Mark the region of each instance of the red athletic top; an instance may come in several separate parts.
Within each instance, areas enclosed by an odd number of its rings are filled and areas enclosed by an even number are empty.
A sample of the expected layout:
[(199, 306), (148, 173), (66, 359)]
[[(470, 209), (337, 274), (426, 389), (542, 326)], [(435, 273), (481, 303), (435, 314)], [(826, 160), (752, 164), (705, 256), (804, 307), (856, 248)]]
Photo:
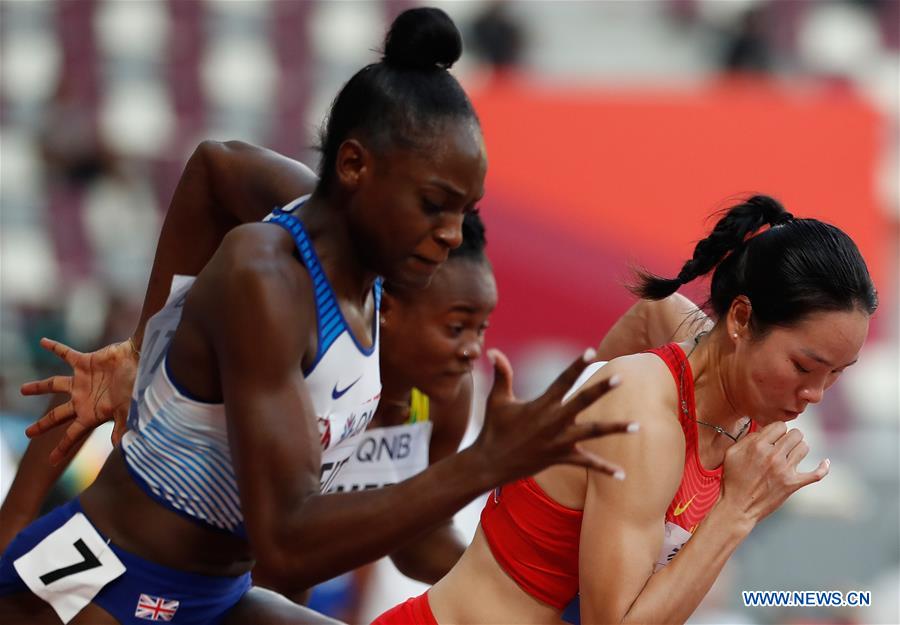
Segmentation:
[(423, 594), (397, 605), (378, 616), (370, 625), (439, 625), (432, 611), (427, 596), (427, 592)]
[[(531, 477), (496, 489), (489, 497), (481, 516), (481, 525), (493, 556), (503, 569), (525, 592), (539, 600), (561, 610), (576, 596), (579, 587), (578, 572), (579, 544), (583, 511), (567, 508), (550, 498)], [(685, 436), (686, 450), (682, 481), (665, 515), (665, 540), (657, 561), (657, 569), (669, 562), (681, 548), (718, 499), (723, 469), (705, 470), (700, 463), (697, 447), (697, 429), (692, 371), (684, 353), (676, 343), (648, 351), (660, 357), (671, 370), (679, 395), (679, 406), (686, 405), (689, 413), (677, 412)], [(682, 388), (682, 366), (684, 370)]]
[(495, 559), (526, 593), (561, 610), (578, 591), (578, 550), (583, 511), (565, 507), (548, 497), (533, 478), (529, 477), (496, 489), (489, 497), (481, 516), (481, 525)]

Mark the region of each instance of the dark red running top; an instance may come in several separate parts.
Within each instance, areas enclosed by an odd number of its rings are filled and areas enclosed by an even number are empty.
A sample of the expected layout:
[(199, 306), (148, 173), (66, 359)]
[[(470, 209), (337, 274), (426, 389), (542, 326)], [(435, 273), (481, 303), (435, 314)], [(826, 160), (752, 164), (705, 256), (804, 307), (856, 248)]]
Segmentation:
[[(549, 605), (561, 610), (575, 597), (579, 588), (578, 567), (580, 535), (583, 511), (567, 508), (550, 498), (531, 477), (496, 489), (489, 497), (481, 516), (481, 525), (494, 558), (505, 572), (528, 594)], [(685, 463), (681, 483), (665, 514), (664, 543), (657, 562), (657, 568), (666, 565), (681, 548), (718, 499), (722, 475), (721, 466), (711, 471), (702, 467), (698, 454), (693, 375), (683, 350), (676, 343), (648, 351), (660, 357), (668, 366), (678, 389), (678, 406), (687, 405), (687, 415), (679, 408), (678, 416), (686, 441)], [(749, 429), (756, 430), (755, 422)]]

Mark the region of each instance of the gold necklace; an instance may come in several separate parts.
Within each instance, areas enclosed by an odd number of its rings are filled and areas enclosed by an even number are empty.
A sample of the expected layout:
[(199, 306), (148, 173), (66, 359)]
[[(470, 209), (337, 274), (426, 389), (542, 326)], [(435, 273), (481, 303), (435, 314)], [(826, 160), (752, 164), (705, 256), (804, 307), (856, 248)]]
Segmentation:
[[(698, 334), (694, 339), (694, 344), (682, 362), (680, 377), (680, 403), (683, 414), (688, 418), (691, 419), (685, 396), (685, 389), (684, 380), (688, 359), (699, 344), (700, 340), (709, 332), (705, 331)], [(702, 421), (694, 417), (694, 421), (698, 424), (713, 429), (719, 434), (723, 435), (735, 442), (744, 434), (751, 423), (752, 419), (748, 419), (736, 435), (732, 435), (722, 427)]]

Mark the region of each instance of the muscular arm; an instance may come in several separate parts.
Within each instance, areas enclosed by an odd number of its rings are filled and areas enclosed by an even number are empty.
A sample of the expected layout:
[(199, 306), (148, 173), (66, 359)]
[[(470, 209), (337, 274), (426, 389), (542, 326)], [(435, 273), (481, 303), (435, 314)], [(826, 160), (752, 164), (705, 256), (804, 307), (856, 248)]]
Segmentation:
[[(164, 305), (174, 274), (197, 275), (213, 255), (226, 233), (239, 224), (260, 220), (274, 208), (313, 191), (317, 180), (316, 175), (303, 164), (266, 149), (241, 142), (225, 142), (205, 141), (198, 146), (188, 162), (172, 197), (160, 235), (141, 315), (133, 339), (136, 347), (140, 348), (146, 321)], [(32, 439), (21, 462), (10, 495), (4, 503), (2, 511), (4, 519), (22, 526), (34, 518), (48, 492), (84, 442), (82, 437), (55, 466), (45, 460), (67, 434), (65, 426), (59, 426), (50, 432)], [(130, 378), (117, 390), (126, 406), (132, 383)], [(5, 529), (13, 527), (6, 522)]]
[[(404, 575), (425, 583), (434, 584), (449, 571), (465, 551), (466, 543), (450, 517), (430, 532), (391, 554), (392, 561)], [(445, 405), (431, 401), (431, 419), (433, 426), (428, 463), (433, 464), (457, 452), (467, 427), (471, 410), (473, 389), (471, 377), (468, 377), (455, 402)]]
[[(689, 618), (709, 590), (728, 558), (750, 531), (751, 525), (721, 505), (714, 508), (685, 547), (672, 562), (658, 572), (652, 573), (662, 544), (666, 510), (680, 483), (684, 460), (684, 439), (677, 421), (656, 392), (630, 382), (641, 379), (640, 367), (666, 367), (643, 355), (629, 358), (630, 362), (615, 361), (610, 372), (623, 374), (622, 392), (611, 397), (594, 409), (628, 413), (642, 422), (640, 437), (611, 439), (590, 443), (591, 448), (622, 464), (629, 476), (624, 482), (602, 481), (589, 477), (580, 547), (580, 584), (582, 623), (683, 623)], [(662, 381), (669, 378), (668, 371), (662, 370), (657, 377)]]
[(669, 564), (651, 576), (626, 615), (624, 622), (637, 623), (684, 623), (693, 613), (709, 591), (728, 559), (751, 531), (752, 525), (725, 506), (717, 504), (684, 547)]
[(315, 174), (303, 164), (267, 149), (237, 141), (224, 142), (204, 141), (197, 148), (189, 160), (173, 195), (162, 227), (139, 322), (133, 337), (135, 344), (140, 348), (146, 321), (164, 305), (174, 274), (197, 275), (210, 259), (227, 232), (239, 224), (260, 220), (275, 208), (314, 190), (317, 180)]
[[(260, 568), (277, 589), (291, 593), (384, 556), (439, 525), (478, 495), (497, 485), (563, 461), (612, 473), (614, 469), (598, 458), (579, 454), (573, 447), (580, 440), (626, 429), (627, 422), (568, 425), (572, 418), (609, 390), (609, 384), (598, 384), (564, 404), (559, 401), (580, 373), (584, 361), (573, 363), (538, 400), (519, 403), (512, 398), (509, 366), (497, 355), (497, 373), (480, 438), (469, 448), (438, 461), (423, 472), (399, 484), (381, 489), (319, 495), (320, 449), (315, 417), (300, 369), (314, 313), (310, 280), (286, 246), (274, 252), (263, 245), (245, 245), (245, 233), (269, 237), (277, 227), (252, 223), (232, 232), (194, 283), (179, 332), (190, 322), (200, 323), (216, 361), (224, 397), (230, 446), (248, 535)], [(171, 353), (179, 346), (177, 334)]]
[[(62, 473), (72, 457), (76, 455), (84, 441), (75, 447), (65, 461), (54, 466), (47, 463), (47, 456), (57, 444), (64, 434), (64, 428), (57, 428), (31, 441), (20, 461), (14, 478), (6, 497), (0, 506), (0, 552), (2, 552), (15, 535), (37, 517), (47, 495)], [(59, 405), (65, 401), (64, 396), (54, 396), (51, 406)]]
[(620, 317), (604, 337), (598, 347), (598, 359), (607, 360), (657, 347), (672, 341), (681, 341), (702, 331), (711, 329), (712, 322), (691, 300), (677, 293), (658, 301), (640, 299)]
[[(320, 448), (316, 420), (301, 371), (301, 361), (306, 348), (306, 329), (313, 321), (313, 307), (303, 289), (309, 289), (307, 274), (289, 271), (287, 264), (297, 264), (293, 258), (277, 259), (278, 254), (242, 245), (238, 231), (230, 235), (192, 288), (198, 301), (208, 300), (220, 315), (201, 315), (208, 323), (221, 377), (232, 451), (247, 531), (262, 573), (280, 590), (289, 592), (307, 587), (389, 553), (417, 535), (431, 530), (490, 485), (483, 477), (479, 459), (465, 452), (447, 457), (423, 473), (399, 485), (371, 491), (319, 495)], [(298, 312), (307, 311), (308, 319), (298, 318)]]

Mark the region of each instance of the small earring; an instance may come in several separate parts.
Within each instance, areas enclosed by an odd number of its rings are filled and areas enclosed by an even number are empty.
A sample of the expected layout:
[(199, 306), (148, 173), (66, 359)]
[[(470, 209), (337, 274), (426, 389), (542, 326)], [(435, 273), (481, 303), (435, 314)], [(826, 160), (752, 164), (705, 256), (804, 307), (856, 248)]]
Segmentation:
[(469, 358), (469, 352), (466, 348), (466, 350), (463, 350), (462, 354), (464, 358)]
[(386, 322), (386, 320), (384, 316), (382, 315), (380, 315), (379, 320), (381, 325), (384, 325)]
[(733, 333), (733, 338), (738, 338), (738, 334), (737, 333)]

